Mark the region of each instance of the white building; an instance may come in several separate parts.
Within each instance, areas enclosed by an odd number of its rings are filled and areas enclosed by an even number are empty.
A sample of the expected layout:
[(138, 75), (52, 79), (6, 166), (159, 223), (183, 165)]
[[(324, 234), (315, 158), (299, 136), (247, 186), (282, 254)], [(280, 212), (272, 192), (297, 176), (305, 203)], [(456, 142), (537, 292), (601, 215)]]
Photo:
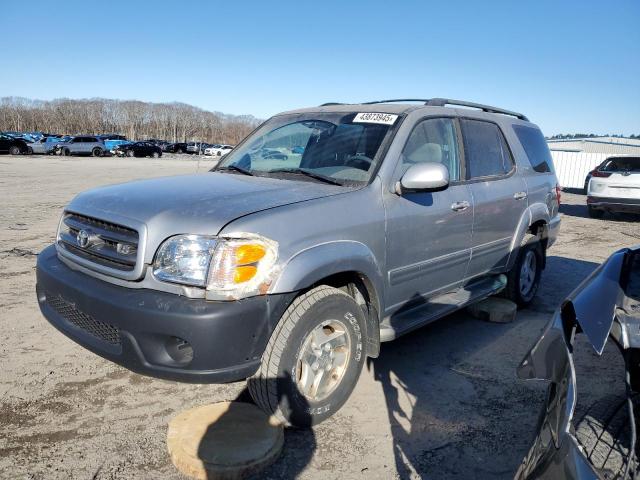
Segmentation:
[(640, 155), (640, 139), (634, 139), (614, 137), (590, 137), (592, 138), (574, 139), (557, 139), (549, 140), (548, 143), (550, 150), (570, 152), (601, 153), (614, 155), (627, 154), (633, 154)]

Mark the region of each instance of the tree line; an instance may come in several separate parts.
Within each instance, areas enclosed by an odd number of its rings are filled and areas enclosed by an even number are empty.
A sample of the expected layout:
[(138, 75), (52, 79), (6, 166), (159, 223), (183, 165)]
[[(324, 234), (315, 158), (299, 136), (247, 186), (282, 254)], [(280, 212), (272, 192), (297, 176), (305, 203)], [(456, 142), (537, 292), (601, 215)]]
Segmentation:
[(640, 134), (632, 134), (627, 137), (621, 134), (608, 134), (602, 135), (590, 133), (589, 134), (579, 133), (573, 134), (557, 134), (547, 138), (551, 140), (558, 139), (583, 139), (603, 137), (627, 138), (634, 139), (640, 139)]
[(172, 142), (201, 141), (212, 143), (226, 143), (235, 145), (259, 124), (259, 120), (250, 115), (240, 116), (208, 111), (183, 103), (156, 103), (137, 101), (96, 98), (88, 99), (57, 99), (49, 101), (35, 100), (18, 97), (2, 97), (0, 101), (0, 131), (41, 132), (52, 134), (101, 134), (112, 133), (125, 135), (131, 140), (160, 139)]

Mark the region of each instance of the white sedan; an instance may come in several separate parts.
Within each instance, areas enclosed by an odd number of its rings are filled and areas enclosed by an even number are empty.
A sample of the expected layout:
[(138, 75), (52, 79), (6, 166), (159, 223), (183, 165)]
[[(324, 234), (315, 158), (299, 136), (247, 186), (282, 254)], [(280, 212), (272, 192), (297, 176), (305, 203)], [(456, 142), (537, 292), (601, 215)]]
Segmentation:
[(601, 218), (606, 211), (613, 212), (623, 212), (640, 213), (640, 157), (622, 156), (618, 157), (610, 157), (595, 170), (591, 172), (591, 178), (588, 184), (587, 193), (587, 202), (589, 215), (594, 218)]
[(230, 145), (226, 145), (222, 144), (224, 145), (215, 145), (206, 149), (205, 150), (205, 155), (210, 156), (223, 156), (229, 153), (234, 147)]

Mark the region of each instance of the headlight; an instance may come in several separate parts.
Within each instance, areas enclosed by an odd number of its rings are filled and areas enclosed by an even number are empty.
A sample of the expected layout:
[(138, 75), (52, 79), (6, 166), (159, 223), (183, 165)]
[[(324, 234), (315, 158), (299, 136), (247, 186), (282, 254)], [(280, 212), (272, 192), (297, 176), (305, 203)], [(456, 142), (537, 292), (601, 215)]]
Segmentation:
[(203, 287), (205, 284), (211, 259), (216, 243), (215, 238), (193, 235), (179, 235), (170, 238), (161, 245), (157, 252), (153, 267), (153, 273), (159, 280), (170, 282)]
[(220, 300), (231, 300), (266, 293), (275, 275), (275, 265), (277, 258), (277, 243), (260, 236), (251, 234), (239, 234), (229, 238), (216, 238), (193, 235), (179, 235), (168, 239), (159, 247), (153, 266), (153, 273), (159, 280), (207, 288), (209, 298)]

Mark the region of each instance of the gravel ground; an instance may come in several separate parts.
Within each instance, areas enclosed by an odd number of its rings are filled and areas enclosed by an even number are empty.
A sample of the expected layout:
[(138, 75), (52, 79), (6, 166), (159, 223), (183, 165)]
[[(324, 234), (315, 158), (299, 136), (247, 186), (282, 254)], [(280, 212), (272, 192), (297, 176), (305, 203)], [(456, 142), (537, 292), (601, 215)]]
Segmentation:
[[(480, 322), (462, 311), (384, 346), (380, 358), (368, 363), (350, 400), (334, 417), (310, 431), (287, 430), (283, 455), (261, 478), (460, 478), (511, 478), (530, 444), (544, 393), (544, 382), (522, 382), (515, 377), (516, 367), (566, 294), (616, 249), (638, 243), (640, 224), (634, 217), (588, 219), (583, 195), (563, 194), (561, 239), (550, 251), (542, 286), (532, 307), (519, 312), (515, 322), (505, 325)], [(34, 266), (37, 252), (52, 242), (62, 208), (78, 192), (99, 185), (147, 177), (207, 171), (211, 161), (168, 155), (159, 160), (106, 158), (0, 157), (0, 193), (3, 200), (0, 215), (0, 323), (0, 478), (63, 479), (183, 478), (171, 464), (164, 444), (168, 421), (183, 409), (211, 402), (246, 397), (243, 382), (226, 385), (188, 385), (141, 377), (91, 354), (56, 331), (42, 317), (36, 304)], [(621, 388), (622, 364), (612, 347), (600, 359), (580, 341), (577, 356), (580, 409), (599, 395)]]

